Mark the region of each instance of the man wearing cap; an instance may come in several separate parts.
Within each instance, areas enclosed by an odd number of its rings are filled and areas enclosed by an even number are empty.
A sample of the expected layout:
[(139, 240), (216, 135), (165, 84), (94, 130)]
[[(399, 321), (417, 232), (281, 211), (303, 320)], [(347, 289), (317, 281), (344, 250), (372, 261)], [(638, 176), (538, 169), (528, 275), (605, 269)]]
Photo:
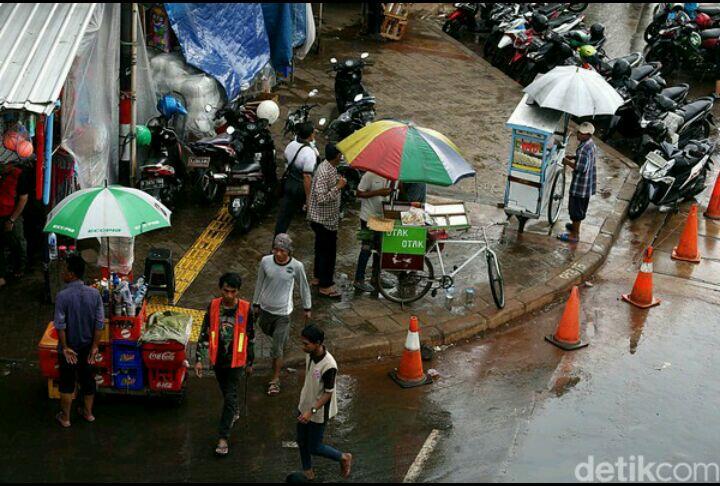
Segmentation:
[(573, 175), (569, 193), (569, 212), (571, 223), (566, 224), (567, 231), (557, 236), (559, 240), (576, 244), (579, 240), (581, 222), (585, 219), (590, 197), (596, 193), (596, 158), (597, 148), (592, 138), (595, 130), (594, 126), (588, 122), (584, 122), (579, 127), (576, 134), (579, 142), (575, 156), (566, 156), (563, 163), (573, 169)]
[(293, 311), (293, 291), (296, 284), (299, 288), (306, 322), (311, 316), (311, 293), (302, 262), (292, 258), (291, 253), (293, 249), (291, 237), (284, 233), (275, 236), (272, 254), (266, 256), (261, 260), (253, 300), (253, 312), (259, 319), (259, 325), (263, 333), (272, 339), (271, 355), (273, 362), (273, 376), (268, 385), (267, 394), (271, 396), (276, 395), (280, 392), (280, 376), (284, 347), (288, 339), (290, 324), (290, 317)]
[(337, 173), (337, 167), (341, 160), (341, 154), (334, 144), (328, 143), (325, 149), (325, 160), (319, 166), (313, 178), (308, 208), (307, 217), (315, 234), (315, 250), (314, 271), (319, 287), (319, 294), (324, 297), (335, 298), (340, 298), (340, 294), (334, 287), (334, 275), (336, 262), (337, 238), (342, 190), (347, 184), (346, 180)]

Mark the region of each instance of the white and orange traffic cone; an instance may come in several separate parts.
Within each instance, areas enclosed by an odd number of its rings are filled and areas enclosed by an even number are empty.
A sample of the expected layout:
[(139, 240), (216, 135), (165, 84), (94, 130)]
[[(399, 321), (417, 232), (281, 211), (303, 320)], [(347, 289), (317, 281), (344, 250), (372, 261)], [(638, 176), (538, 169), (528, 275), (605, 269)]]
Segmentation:
[(580, 330), (580, 300), (578, 287), (574, 285), (569, 299), (567, 303), (563, 314), (554, 334), (544, 337), (547, 341), (566, 351), (574, 350), (588, 346), (589, 343), (581, 339)]
[(697, 214), (698, 208), (697, 204), (693, 204), (689, 214), (679, 242), (678, 246), (674, 248), (671, 257), (674, 260), (678, 260), (693, 263), (700, 263), (701, 257), (698, 248), (698, 219)]
[(392, 379), (399, 385), (404, 388), (410, 388), (424, 385), (432, 383), (432, 378), (425, 374), (423, 370), (419, 332), (419, 325), (417, 317), (413, 316), (410, 319), (410, 323), (405, 346), (399, 368), (392, 370), (389, 374)]
[(623, 294), (621, 299), (641, 309), (647, 309), (656, 306), (660, 304), (660, 300), (653, 297), (653, 246), (646, 249), (641, 267), (632, 290), (631, 294)]

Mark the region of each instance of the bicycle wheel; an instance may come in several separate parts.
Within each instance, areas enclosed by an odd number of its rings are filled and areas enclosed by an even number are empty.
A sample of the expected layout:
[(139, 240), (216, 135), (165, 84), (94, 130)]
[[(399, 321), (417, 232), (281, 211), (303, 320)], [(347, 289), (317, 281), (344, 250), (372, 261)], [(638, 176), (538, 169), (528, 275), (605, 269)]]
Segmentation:
[(380, 274), (378, 289), (383, 296), (388, 300), (396, 303), (405, 304), (417, 301), (427, 294), (432, 287), (434, 280), (434, 270), (431, 262), (428, 257), (424, 257), (424, 269), (421, 271), (396, 271), (382, 270)]
[(504, 290), (504, 282), (496, 255), (491, 251), (487, 251), (486, 256), (488, 270), (488, 274), (491, 292), (496, 306), (497, 308), (502, 309), (505, 303)]
[(548, 221), (551, 226), (557, 222), (564, 198), (566, 178), (564, 168), (560, 168), (553, 177), (550, 196), (548, 200)]

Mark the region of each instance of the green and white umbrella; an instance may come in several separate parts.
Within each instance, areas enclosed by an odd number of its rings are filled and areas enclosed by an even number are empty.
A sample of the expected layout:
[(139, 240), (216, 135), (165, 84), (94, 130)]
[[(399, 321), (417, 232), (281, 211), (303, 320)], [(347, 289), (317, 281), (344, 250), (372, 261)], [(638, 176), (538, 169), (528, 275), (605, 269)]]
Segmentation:
[(63, 235), (76, 239), (112, 237), (134, 237), (140, 234), (170, 226), (171, 211), (150, 195), (140, 190), (116, 185), (86, 189), (75, 192), (60, 202), (48, 216), (44, 231)]

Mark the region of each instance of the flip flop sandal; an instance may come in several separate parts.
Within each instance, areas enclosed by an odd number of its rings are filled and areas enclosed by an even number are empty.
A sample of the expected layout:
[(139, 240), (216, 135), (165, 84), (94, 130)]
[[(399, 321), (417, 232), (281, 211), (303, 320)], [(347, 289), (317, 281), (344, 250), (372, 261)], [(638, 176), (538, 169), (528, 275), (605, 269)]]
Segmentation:
[(82, 407), (77, 407), (77, 412), (86, 422), (91, 423), (95, 421), (95, 417), (92, 415), (88, 416)]
[(65, 421), (62, 419), (63, 413), (59, 411), (55, 418), (60, 424), (63, 428), (69, 428), (71, 425), (70, 421)]
[(320, 291), (319, 294), (320, 296), (331, 299), (340, 299), (341, 297), (341, 293), (337, 291), (333, 291), (332, 293), (324, 293)]
[(344, 479), (348, 479), (350, 477), (352, 466), (353, 457), (352, 454), (348, 454), (349, 456), (349, 460), (346, 467), (344, 463), (341, 463), (341, 474)]
[(557, 235), (557, 239), (564, 242), (571, 243), (578, 243), (579, 241), (578, 239), (571, 237), (569, 233), (564, 233)]
[(229, 453), (229, 447), (228, 445), (222, 446), (217, 445), (215, 449), (215, 455), (220, 457), (224, 457), (228, 455)]
[(270, 396), (274, 396), (279, 394), (280, 390), (279, 383), (275, 382), (270, 382), (268, 386), (267, 395)]

